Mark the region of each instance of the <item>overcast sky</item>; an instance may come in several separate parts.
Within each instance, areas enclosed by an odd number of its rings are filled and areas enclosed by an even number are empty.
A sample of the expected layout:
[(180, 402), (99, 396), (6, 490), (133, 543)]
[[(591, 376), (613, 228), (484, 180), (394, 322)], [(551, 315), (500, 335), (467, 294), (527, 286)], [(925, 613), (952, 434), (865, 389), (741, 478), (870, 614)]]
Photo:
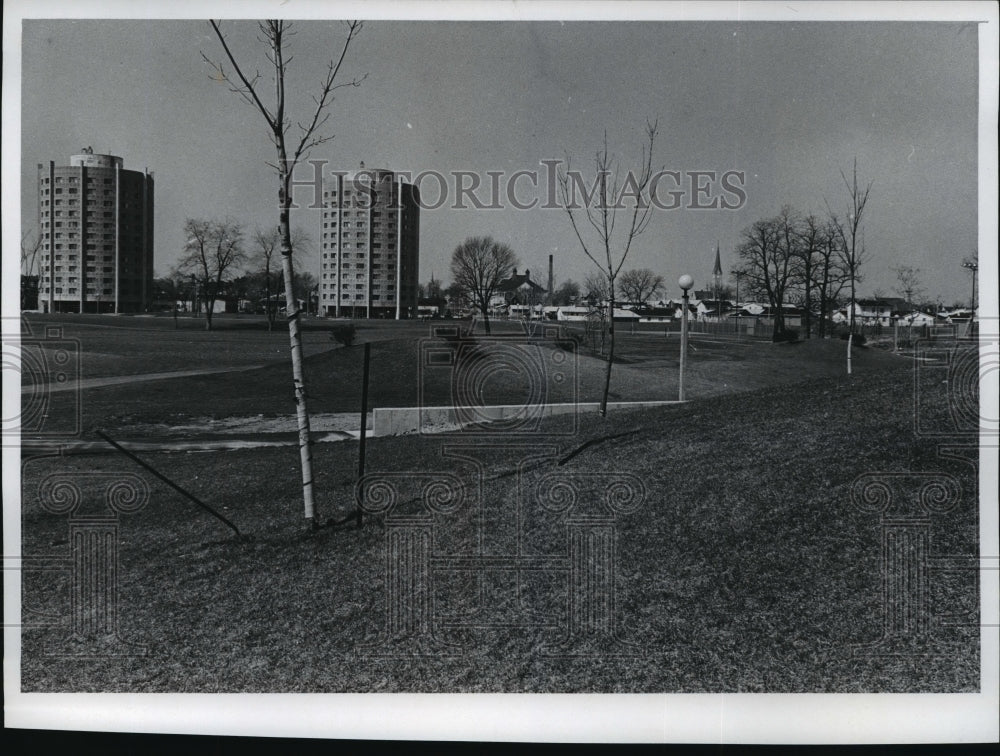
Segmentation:
[[(638, 162), (646, 119), (659, 119), (654, 162), (674, 171), (744, 171), (746, 202), (739, 210), (657, 210), (625, 267), (650, 267), (671, 281), (689, 272), (700, 286), (709, 281), (717, 242), (728, 275), (742, 228), (789, 205), (808, 214), (844, 210), (848, 198), (840, 175), (857, 159), (860, 180), (874, 182), (863, 228), (871, 259), (859, 292), (896, 294), (895, 265), (919, 267), (927, 294), (947, 304), (969, 298), (969, 276), (959, 263), (977, 247), (977, 26), (959, 23), (735, 22), (505, 22), (369, 21), (349, 52), (344, 73), (367, 77), (359, 88), (340, 90), (326, 129), (337, 138), (312, 152), (332, 169), (354, 170), (363, 159), (367, 166), (412, 171), (473, 171), (489, 186), (488, 171), (542, 170), (540, 161), (571, 156), (575, 165), (589, 165), (606, 129), (610, 147), (625, 167)], [(36, 163), (53, 160), (62, 165), (83, 147), (124, 157), (125, 168), (155, 171), (155, 254), (157, 275), (168, 273), (182, 246), (185, 218), (230, 215), (250, 226), (276, 223), (276, 182), (265, 162), (275, 157), (261, 117), (211, 77), (201, 52), (218, 59), (222, 52), (206, 21), (27, 20), (23, 25), (21, 223), (31, 229), (36, 219)], [(554, 254), (556, 281), (581, 280), (591, 271), (562, 209), (452, 209), (453, 185), (446, 206), (421, 212), (420, 280), (447, 279), (451, 250), (467, 236), (489, 234), (510, 244), (535, 279), (545, 283), (548, 254)], [(338, 50), (345, 32), (338, 22), (297, 22), (289, 71), (293, 119), (303, 118), (329, 58)], [(251, 22), (225, 22), (235, 53), (251, 67), (267, 71)], [(319, 211), (302, 209), (292, 219), (316, 237)], [(425, 202), (436, 198), (437, 182), (423, 182)], [(537, 196), (522, 182), (518, 196)]]

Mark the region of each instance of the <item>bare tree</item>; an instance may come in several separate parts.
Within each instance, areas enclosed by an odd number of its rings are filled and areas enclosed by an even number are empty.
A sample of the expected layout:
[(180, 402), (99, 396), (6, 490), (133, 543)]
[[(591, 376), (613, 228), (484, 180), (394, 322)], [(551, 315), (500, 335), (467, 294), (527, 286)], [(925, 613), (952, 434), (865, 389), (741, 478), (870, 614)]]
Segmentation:
[(899, 266), (892, 269), (897, 277), (897, 284), (896, 289), (897, 293), (905, 296), (908, 308), (913, 309), (913, 300), (923, 296), (924, 291), (920, 280), (921, 270), (910, 266)]
[(798, 282), (802, 289), (802, 303), (804, 314), (805, 338), (812, 338), (812, 319), (817, 271), (821, 264), (820, 254), (824, 241), (824, 230), (823, 223), (811, 214), (802, 220), (797, 231), (798, 241), (795, 254), (798, 269), (797, 274)]
[(851, 375), (851, 351), (855, 329), (856, 287), (860, 281), (859, 270), (867, 260), (864, 242), (862, 221), (873, 182), (869, 182), (865, 187), (859, 186), (857, 176), (857, 161), (855, 157), (851, 181), (841, 170), (842, 178), (848, 191), (848, 204), (846, 217), (842, 219), (828, 209), (831, 223), (840, 237), (842, 262), (847, 274), (850, 291), (849, 327), (847, 361), (847, 372)]
[[(279, 226), (274, 226), (264, 230), (256, 226), (251, 236), (254, 249), (254, 260), (260, 266), (265, 290), (265, 312), (269, 331), (273, 329), (276, 318), (277, 308), (272, 300), (272, 268), (276, 262), (275, 254), (279, 251), (281, 244), (281, 231)], [(311, 240), (309, 236), (301, 227), (296, 227), (291, 234), (292, 254), (293, 261), (300, 261), (302, 255), (308, 252), (311, 246)]]
[(31, 276), (37, 274), (39, 255), (43, 246), (43, 239), (41, 235), (30, 230), (25, 232), (21, 238), (20, 247), (20, 269), (22, 275)]
[(278, 176), (280, 246), (288, 317), (292, 367), (297, 416), (305, 518), (311, 527), (316, 527), (313, 487), (311, 443), (299, 325), (299, 314), (293, 289), (294, 278), (292, 256), (293, 247), (290, 228), (291, 181), (296, 165), (307, 157), (312, 148), (331, 140), (333, 136), (319, 133), (330, 117), (329, 109), (338, 88), (359, 86), (363, 78), (337, 82), (350, 45), (363, 28), (359, 21), (346, 22), (347, 35), (337, 56), (329, 61), (325, 74), (319, 84), (319, 95), (313, 97), (313, 107), (305, 120), (296, 122), (296, 133), (291, 136), (292, 122), (286, 110), (286, 67), (293, 57), (288, 54), (287, 39), (293, 34), (290, 23), (283, 20), (266, 20), (258, 24), (258, 39), (264, 48), (264, 54), (273, 71), (274, 99), (270, 106), (264, 103), (259, 71), (249, 76), (238, 63), (217, 21), (210, 23), (234, 72), (232, 78), (223, 63), (214, 61), (203, 54), (202, 58), (214, 68), (214, 79), (227, 83), (230, 89), (259, 112), (265, 121), (276, 152), (276, 162), (271, 164)]
[(431, 299), (438, 299), (442, 297), (444, 289), (443, 289), (441, 281), (432, 277), (429, 282), (418, 286), (418, 296), (422, 298)]
[(647, 268), (627, 270), (621, 274), (618, 286), (620, 292), (624, 300), (632, 304), (641, 305), (664, 289), (664, 278)]
[[(615, 346), (614, 316), (617, 279), (635, 239), (645, 231), (651, 218), (651, 202), (645, 195), (653, 175), (652, 155), (658, 128), (657, 122), (646, 123), (646, 136), (648, 144), (644, 144), (637, 172), (632, 170), (622, 173), (619, 160), (610, 153), (605, 131), (603, 145), (594, 156), (595, 177), (590, 195), (584, 199), (582, 216), (590, 228), (588, 232), (576, 212), (581, 209), (576, 196), (578, 189), (587, 194), (580, 173), (570, 169), (568, 156), (565, 169), (561, 169), (558, 176), (563, 202), (575, 234), (585, 254), (597, 267), (607, 280), (609, 297), (608, 322), (609, 346), (600, 412), (602, 416), (606, 416)], [(627, 223), (619, 226), (622, 233), (616, 236), (615, 231), (620, 209), (629, 217)], [(632, 196), (632, 208), (628, 207), (624, 200), (628, 196)]]
[(239, 224), (227, 218), (223, 220), (188, 219), (185, 224), (185, 240), (184, 252), (177, 265), (177, 271), (191, 276), (200, 292), (206, 308), (206, 330), (211, 330), (215, 303), (222, 293), (223, 284), (249, 259), (243, 247), (243, 231)]
[(510, 277), (518, 260), (510, 246), (487, 237), (469, 237), (453, 251), (451, 263), (451, 272), (454, 284), (468, 299), (472, 306), (482, 313), (487, 334), (491, 333), (489, 310), (492, 298), (498, 291), (499, 283)]
[(565, 305), (573, 305), (580, 296), (581, 292), (580, 286), (571, 279), (568, 279), (558, 286), (552, 296), (552, 304), (556, 306)]
[(820, 324), (818, 334), (820, 338), (826, 338), (829, 311), (835, 306), (848, 279), (847, 271), (843, 266), (843, 257), (840, 247), (839, 235), (834, 227), (827, 223), (822, 226), (816, 255), (817, 263), (815, 270), (815, 289), (819, 297)]
[(30, 230), (22, 235), (20, 243), (20, 269), (22, 278), (20, 284), (20, 306), (22, 310), (27, 309), (30, 302), (34, 302), (33, 307), (37, 307), (38, 293), (40, 289), (40, 278), (38, 274), (39, 262), (39, 256), (43, 246), (43, 236), (39, 233), (35, 233)]
[(583, 286), (586, 293), (585, 295), (588, 301), (593, 304), (603, 305), (606, 301), (610, 300), (610, 292), (607, 278), (601, 271), (592, 271), (585, 277)]
[(773, 314), (773, 337), (779, 339), (785, 331), (782, 306), (788, 292), (794, 281), (798, 237), (794, 212), (786, 205), (779, 215), (773, 218), (759, 220), (743, 231), (737, 254), (740, 260), (740, 273), (742, 278), (747, 281), (750, 292), (766, 298)]

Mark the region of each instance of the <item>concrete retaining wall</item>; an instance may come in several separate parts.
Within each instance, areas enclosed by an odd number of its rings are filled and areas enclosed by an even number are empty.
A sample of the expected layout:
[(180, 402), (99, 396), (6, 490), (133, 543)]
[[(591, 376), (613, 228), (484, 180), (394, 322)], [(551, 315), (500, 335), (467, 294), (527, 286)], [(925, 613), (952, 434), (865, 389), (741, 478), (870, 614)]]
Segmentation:
[[(573, 413), (598, 412), (601, 404), (595, 402), (582, 403), (551, 404), (528, 408), (522, 405), (501, 405), (478, 407), (458, 412), (454, 406), (391, 408), (377, 408), (373, 410), (372, 436), (388, 436), (421, 433), (437, 433), (459, 429), (471, 416), (477, 419), (502, 420), (543, 417)], [(671, 405), (684, 403), (677, 401), (641, 401), (637, 402), (608, 402), (608, 410), (628, 409)]]

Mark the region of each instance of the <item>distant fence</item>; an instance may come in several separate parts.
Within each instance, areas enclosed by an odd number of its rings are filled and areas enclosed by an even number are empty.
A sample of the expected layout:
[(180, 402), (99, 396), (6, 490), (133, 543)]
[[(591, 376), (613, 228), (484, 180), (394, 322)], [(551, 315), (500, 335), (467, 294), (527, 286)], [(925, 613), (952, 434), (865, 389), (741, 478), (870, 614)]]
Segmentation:
[[(691, 318), (688, 323), (689, 334), (723, 338), (742, 339), (770, 339), (773, 331), (773, 323), (770, 318), (752, 317), (726, 318), (721, 321), (698, 320)], [(664, 321), (619, 323), (616, 328), (627, 333), (679, 333), (681, 328), (681, 319), (676, 318)]]
[[(917, 339), (949, 341), (976, 337), (978, 333), (978, 322), (973, 322), (971, 326), (966, 322), (942, 323), (924, 325), (856, 323), (856, 332), (864, 335), (870, 341), (892, 341), (903, 346)], [(724, 339), (770, 341), (773, 335), (774, 320), (768, 317), (750, 316), (737, 318), (725, 318), (720, 321), (690, 319), (688, 324), (689, 334), (696, 336), (708, 336)], [(616, 331), (620, 334), (679, 334), (681, 327), (681, 319), (674, 318), (669, 320), (645, 322), (638, 321), (616, 322)], [(826, 338), (846, 337), (847, 325), (826, 322)], [(797, 317), (792, 319), (785, 318), (785, 327), (798, 331), (800, 339), (806, 338), (805, 327)], [(819, 338), (819, 322), (814, 321), (811, 326), (811, 338)], [(561, 323), (565, 326), (574, 325), (586, 330), (586, 323)]]
[(961, 339), (978, 337), (978, 322), (960, 322), (914, 325), (897, 322), (890, 325), (870, 324), (860, 326), (859, 330), (869, 339), (893, 340), (896, 344), (908, 344), (918, 339), (925, 340), (955, 341)]

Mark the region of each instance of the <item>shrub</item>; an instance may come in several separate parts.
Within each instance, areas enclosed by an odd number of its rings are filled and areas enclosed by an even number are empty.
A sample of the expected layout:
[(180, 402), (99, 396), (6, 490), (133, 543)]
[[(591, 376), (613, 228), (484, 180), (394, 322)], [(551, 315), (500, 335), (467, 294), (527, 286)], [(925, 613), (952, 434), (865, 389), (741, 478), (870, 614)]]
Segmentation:
[(791, 329), (785, 329), (778, 332), (773, 335), (772, 340), (774, 343), (787, 342), (794, 342), (798, 340), (798, 331)]
[[(852, 346), (861, 346), (865, 344), (867, 340), (863, 333), (855, 333), (852, 343)], [(850, 333), (849, 331), (845, 331), (840, 334), (840, 339), (845, 341), (849, 339)]]
[(338, 324), (333, 327), (331, 331), (331, 339), (347, 347), (352, 346), (356, 338), (356, 326), (352, 321), (344, 324)]

